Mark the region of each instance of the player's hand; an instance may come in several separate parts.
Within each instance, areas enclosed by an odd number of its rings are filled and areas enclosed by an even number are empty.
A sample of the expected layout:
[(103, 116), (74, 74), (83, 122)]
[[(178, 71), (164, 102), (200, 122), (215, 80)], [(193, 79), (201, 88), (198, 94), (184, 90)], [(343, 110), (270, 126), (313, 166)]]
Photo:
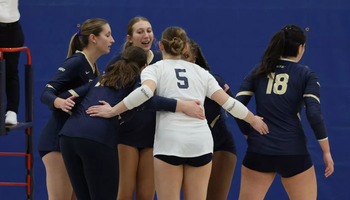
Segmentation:
[(270, 131), (268, 131), (268, 126), (264, 123), (263, 118), (258, 116), (254, 116), (254, 120), (252, 121), (251, 126), (256, 130), (262, 135), (266, 134)]
[(69, 111), (74, 107), (75, 103), (73, 100), (77, 97), (76, 96), (72, 96), (64, 100), (62, 99), (61, 103), (60, 104), (60, 110), (61, 108), (64, 112), (68, 112)]
[(98, 101), (103, 105), (98, 105), (89, 107), (86, 113), (92, 117), (112, 118), (113, 117), (112, 112), (112, 108), (109, 103), (108, 103), (104, 101)]
[(205, 119), (203, 108), (200, 105), (200, 101), (198, 100), (186, 101), (182, 101), (178, 100), (178, 102), (177, 106), (176, 111), (180, 111), (191, 117), (197, 118), (203, 120)]
[(330, 152), (326, 152), (328, 153), (324, 153), (323, 158), (324, 156), (324, 161), (326, 166), (325, 175), (326, 178), (330, 176), (334, 171), (334, 163), (331, 155)]

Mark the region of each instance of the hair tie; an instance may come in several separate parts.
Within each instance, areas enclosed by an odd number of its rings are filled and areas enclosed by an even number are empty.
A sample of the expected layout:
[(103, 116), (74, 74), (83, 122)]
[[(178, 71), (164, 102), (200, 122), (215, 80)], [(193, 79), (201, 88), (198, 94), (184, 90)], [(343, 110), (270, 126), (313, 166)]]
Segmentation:
[(76, 36), (81, 36), (81, 31), (80, 24), (77, 24), (77, 26), (78, 30), (76, 34), (78, 35)]
[(122, 57), (120, 58), (128, 63), (130, 61), (126, 58)]
[(290, 26), (288, 26), (283, 29), (281, 30), (285, 31), (288, 31), (292, 29), (292, 27)]

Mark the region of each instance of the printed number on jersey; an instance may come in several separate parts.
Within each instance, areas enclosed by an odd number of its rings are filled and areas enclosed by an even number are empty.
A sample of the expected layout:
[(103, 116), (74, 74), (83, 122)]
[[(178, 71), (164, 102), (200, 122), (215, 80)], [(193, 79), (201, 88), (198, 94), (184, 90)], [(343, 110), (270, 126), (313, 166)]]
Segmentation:
[(178, 87), (181, 89), (187, 89), (189, 86), (187, 77), (184, 76), (186, 72), (186, 69), (175, 69), (176, 76), (179, 81), (180, 82), (177, 82)]
[(272, 90), (274, 94), (282, 95), (286, 93), (288, 85), (287, 84), (289, 79), (289, 75), (285, 73), (279, 74), (275, 76), (275, 73), (272, 72), (269, 76), (268, 74), (268, 79), (269, 79), (266, 91), (266, 94), (271, 94)]

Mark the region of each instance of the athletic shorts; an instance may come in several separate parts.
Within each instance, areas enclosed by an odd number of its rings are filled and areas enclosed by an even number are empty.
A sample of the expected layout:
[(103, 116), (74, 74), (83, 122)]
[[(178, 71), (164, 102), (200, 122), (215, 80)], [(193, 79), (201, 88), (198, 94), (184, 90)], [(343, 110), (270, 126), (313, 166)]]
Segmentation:
[(310, 155), (268, 155), (250, 152), (247, 152), (243, 161), (243, 165), (249, 169), (261, 172), (275, 172), (281, 175), (281, 177), (286, 178), (292, 177), (305, 171), (312, 167), (313, 165)]
[(185, 158), (181, 157), (164, 155), (157, 155), (153, 156), (169, 164), (177, 166), (186, 164), (195, 167), (200, 167), (205, 165), (209, 163), (212, 159), (213, 154), (211, 153), (203, 155), (202, 156)]

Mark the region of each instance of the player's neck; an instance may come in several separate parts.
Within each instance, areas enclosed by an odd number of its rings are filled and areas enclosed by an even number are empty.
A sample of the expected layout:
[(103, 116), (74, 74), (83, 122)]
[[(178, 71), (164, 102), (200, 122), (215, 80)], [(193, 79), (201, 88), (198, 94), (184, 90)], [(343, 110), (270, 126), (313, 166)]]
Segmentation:
[(293, 61), (297, 63), (300, 59), (297, 58), (299, 57), (280, 57), (286, 60), (288, 60)]
[(90, 63), (94, 64), (92, 63), (96, 63), (97, 60), (101, 55), (93, 49), (86, 47), (88, 48), (84, 48), (82, 52), (85, 54), (90, 62)]
[(163, 55), (162, 53), (163, 57), (163, 60), (181, 60), (181, 55), (174, 56), (163, 52), (162, 51)]

